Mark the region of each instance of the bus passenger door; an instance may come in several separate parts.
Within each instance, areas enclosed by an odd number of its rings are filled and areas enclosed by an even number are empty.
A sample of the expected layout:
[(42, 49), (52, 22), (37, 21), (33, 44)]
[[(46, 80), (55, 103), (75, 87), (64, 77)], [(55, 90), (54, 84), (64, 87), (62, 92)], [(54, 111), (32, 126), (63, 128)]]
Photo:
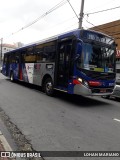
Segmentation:
[(72, 47), (72, 41), (71, 39), (66, 41), (60, 42), (58, 44), (58, 51), (57, 56), (56, 67), (57, 65), (56, 70), (56, 85), (59, 86), (66, 87), (67, 89), (68, 84), (68, 80), (70, 76), (70, 67), (71, 69), (70, 64), (71, 53)]
[(14, 73), (14, 78), (16, 79), (20, 79), (19, 76), (20, 78), (19, 74), (20, 70), (20, 57), (19, 53), (15, 53), (13, 57), (13, 66), (12, 66)]
[(12, 56), (11, 59), (12, 63), (11, 64), (11, 70), (12, 70), (14, 75), (14, 79), (18, 80), (18, 79), (22, 80), (20, 76), (21, 68), (21, 56), (19, 52), (15, 52)]
[(9, 76), (10, 68), (10, 55), (5, 55), (4, 58), (4, 65), (5, 63), (3, 70), (5, 75), (8, 76)]

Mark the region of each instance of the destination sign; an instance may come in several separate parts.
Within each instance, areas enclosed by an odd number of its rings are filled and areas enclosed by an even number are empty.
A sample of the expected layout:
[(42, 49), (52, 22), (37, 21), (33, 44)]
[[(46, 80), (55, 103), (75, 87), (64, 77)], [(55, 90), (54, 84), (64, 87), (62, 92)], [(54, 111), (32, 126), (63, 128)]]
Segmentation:
[(90, 31), (84, 31), (83, 36), (84, 39), (87, 39), (99, 42), (107, 44), (109, 44), (109, 45), (113, 43), (115, 41), (113, 39), (102, 34)]

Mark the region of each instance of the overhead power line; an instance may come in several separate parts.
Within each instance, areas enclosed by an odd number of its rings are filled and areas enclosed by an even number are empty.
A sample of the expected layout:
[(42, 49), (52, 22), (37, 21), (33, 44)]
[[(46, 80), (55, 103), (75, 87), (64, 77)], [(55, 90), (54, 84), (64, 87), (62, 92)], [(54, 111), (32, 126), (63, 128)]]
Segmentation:
[[(71, 7), (73, 10), (77, 18), (79, 18), (79, 17), (76, 13), (70, 2), (69, 1), (71, 0), (63, 0), (61, 1), (56, 5), (42, 15), (37, 18), (31, 22), (26, 25), (15, 32), (14, 32), (10, 35), (4, 38), (7, 38), (25, 29), (31, 26), (43, 18), (51, 13), (64, 5), (68, 2), (71, 6)], [(86, 15), (93, 14), (101, 12), (110, 10), (120, 8), (120, 6), (117, 7), (108, 9), (100, 11), (89, 13), (83, 14)], [(90, 22), (86, 20), (88, 23), (95, 27), (97, 27), (95, 25)]]
[[(57, 9), (61, 7), (69, 1), (70, 0), (63, 0), (49, 10), (42, 15), (37, 18), (28, 24), (21, 28), (15, 32), (13, 32), (10, 36), (15, 34), (31, 26), (43, 18), (51, 13)], [(8, 37), (9, 37), (9, 36), (8, 35)]]
[(93, 30), (94, 28), (98, 30), (96, 31), (101, 31), (105, 32), (111, 36), (120, 34), (120, 32), (112, 32), (111, 34), (111, 32), (105, 29), (111, 28), (116, 26), (120, 26), (120, 23), (115, 25), (110, 26), (102, 28), (98, 27), (100, 26), (95, 26), (94, 24), (90, 22), (86, 19), (84, 18), (87, 22), (88, 23), (90, 24), (94, 27)]
[[(105, 29), (111, 28), (117, 26), (119, 26), (120, 24), (117, 24), (115, 25), (102, 28), (99, 28), (99, 26), (95, 26), (94, 24), (90, 22), (86, 19), (85, 19), (85, 17), (83, 18), (87, 21), (87, 23), (91, 24), (94, 28), (95, 27), (98, 31), (100, 30), (101, 31), (105, 31), (106, 33), (111, 35), (111, 32), (110, 32)], [(111, 10), (120, 8), (120, 6), (118, 6), (116, 7), (107, 9), (94, 12), (89, 13), (85, 13), (84, 15), (88, 15), (87, 16), (91, 14), (95, 14), (107, 11), (110, 11)], [(117, 34), (115, 32), (112, 33)]]
[(79, 21), (79, 18), (73, 7), (69, 1), (70, 0), (67, 0), (69, 4), (77, 18)]
[(54, 11), (62, 6), (66, 3), (68, 2), (65, 0), (62, 1), (53, 7), (42, 15), (33, 21), (22, 28), (23, 29), (24, 29), (32, 25), (37, 22), (41, 19), (43, 18)]
[(108, 2), (110, 4), (111, 3), (115, 3), (116, 0), (107, 0), (103, 2), (102, 3), (95, 6), (96, 7), (92, 6), (94, 7), (85, 12), (87, 13), (92, 11), (96, 9), (99, 10), (99, 8), (104, 7), (102, 6), (107, 6)]
[(116, 7), (107, 9), (94, 12), (88, 13), (83, 14), (85, 15), (96, 14), (102, 12), (108, 11), (120, 8), (120, 6), (118, 6)]

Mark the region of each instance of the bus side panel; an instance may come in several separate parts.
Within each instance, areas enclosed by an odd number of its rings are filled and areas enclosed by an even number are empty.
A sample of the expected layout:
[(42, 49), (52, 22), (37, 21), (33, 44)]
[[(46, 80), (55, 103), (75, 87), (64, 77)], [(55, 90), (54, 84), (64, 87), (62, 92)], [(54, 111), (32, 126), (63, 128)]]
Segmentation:
[(41, 78), (42, 74), (42, 64), (40, 63), (35, 63), (34, 68), (34, 73), (33, 84), (41, 86), (42, 76)]
[(29, 84), (28, 75), (27, 74), (29, 69), (25, 68), (28, 66), (24, 63), (22, 64), (21, 65), (20, 76), (20, 80), (25, 81), (23, 82), (28, 82)]
[(55, 64), (53, 63), (36, 63), (34, 66), (34, 71), (33, 80), (33, 84), (37, 85), (42, 86), (42, 81), (45, 75), (49, 75), (52, 79), (53, 81), (54, 77), (54, 68)]
[(18, 64), (14, 63), (10, 63), (12, 64), (4, 64), (3, 67), (2, 74), (8, 77), (10, 77), (11, 72), (13, 72), (14, 78), (14, 79), (18, 79)]
[(14, 79), (18, 80), (19, 78), (19, 64), (15, 63), (14, 63), (10, 64), (10, 65), (9, 78), (12, 71), (13, 72), (14, 78)]
[(25, 80), (28, 80), (29, 83), (33, 84), (33, 80), (34, 70), (34, 63), (27, 63), (25, 64), (27, 75), (27, 76)]
[(53, 81), (54, 77), (54, 68), (55, 64), (53, 63), (25, 63), (27, 64), (23, 64), (22, 67), (22, 80), (29, 83), (41, 86), (42, 85), (42, 81), (45, 75), (49, 75), (52, 79)]
[(7, 69), (8, 71), (7, 66), (6, 64), (3, 64), (2, 70), (2, 74), (5, 76), (9, 76), (7, 74)]

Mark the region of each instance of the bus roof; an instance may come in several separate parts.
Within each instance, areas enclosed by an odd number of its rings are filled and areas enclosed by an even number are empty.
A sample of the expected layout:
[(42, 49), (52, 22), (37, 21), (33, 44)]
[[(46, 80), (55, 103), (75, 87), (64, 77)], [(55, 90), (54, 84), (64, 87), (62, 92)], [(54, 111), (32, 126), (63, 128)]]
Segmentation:
[(34, 43), (31, 43), (19, 48), (13, 50), (5, 53), (6, 54), (13, 52), (20, 51), (18, 50), (23, 50), (29, 47), (33, 47), (40, 44), (45, 43), (46, 43), (57, 40), (67, 38), (65, 37), (76, 36), (74, 37), (79, 38), (80, 37), (80, 33), (82, 33), (84, 31), (93, 32), (91, 33), (101, 34), (108, 37), (112, 39), (113, 38), (103, 33), (92, 30), (87, 30), (81, 29), (83, 30), (77, 29), (63, 33), (60, 34), (52, 37), (50, 37), (46, 39), (41, 40)]

